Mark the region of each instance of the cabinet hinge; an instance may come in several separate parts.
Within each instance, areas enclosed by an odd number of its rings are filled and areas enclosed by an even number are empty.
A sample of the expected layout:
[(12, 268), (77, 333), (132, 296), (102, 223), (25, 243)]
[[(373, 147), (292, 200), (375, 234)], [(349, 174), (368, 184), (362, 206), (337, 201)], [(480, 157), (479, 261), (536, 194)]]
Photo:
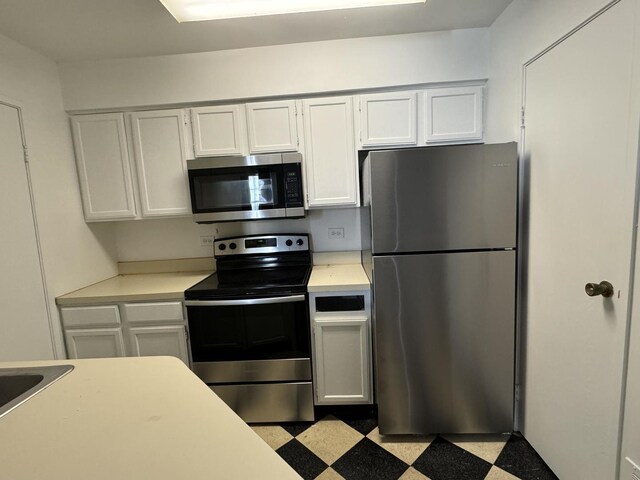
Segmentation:
[(188, 343), (189, 340), (189, 332), (187, 327), (186, 326), (184, 327), (185, 331), (185, 336)]
[(361, 99), (358, 99), (358, 108), (359, 112), (363, 111), (361, 109)]
[(305, 192), (306, 200), (307, 205), (309, 205), (309, 195), (310, 194), (306, 193)]
[(518, 402), (520, 401), (520, 386), (521, 385), (517, 384), (515, 386), (515, 401)]
[(29, 151), (27, 145), (23, 145), (23, 155), (24, 161), (25, 163), (29, 163)]
[(525, 109), (523, 106), (521, 109), (521, 113), (520, 126), (523, 127), (525, 126)]
[(296, 117), (298, 114), (297, 106), (298, 105), (294, 104), (294, 111)]

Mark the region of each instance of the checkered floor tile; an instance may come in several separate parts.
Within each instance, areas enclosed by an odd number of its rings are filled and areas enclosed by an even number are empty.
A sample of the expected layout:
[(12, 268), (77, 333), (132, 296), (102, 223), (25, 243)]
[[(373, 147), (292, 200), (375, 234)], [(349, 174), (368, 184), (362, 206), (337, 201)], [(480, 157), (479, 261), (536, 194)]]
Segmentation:
[(353, 416), (338, 413), (325, 415), (321, 420), (314, 423), (271, 425), (252, 425), (253, 430), (306, 480), (477, 480), (558, 480), (555, 476), (524, 438), (519, 435), (383, 436), (379, 433), (375, 416)]

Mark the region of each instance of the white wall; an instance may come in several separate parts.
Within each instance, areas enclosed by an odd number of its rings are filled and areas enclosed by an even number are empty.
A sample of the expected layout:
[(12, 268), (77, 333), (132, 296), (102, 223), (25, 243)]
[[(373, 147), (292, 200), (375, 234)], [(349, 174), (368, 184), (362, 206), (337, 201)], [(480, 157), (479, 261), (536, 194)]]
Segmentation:
[[(311, 235), (312, 247), (313, 251), (347, 251), (360, 250), (360, 222), (359, 209), (353, 208), (345, 209), (326, 209), (307, 212), (308, 216), (303, 219), (297, 219), (223, 223), (212, 225), (198, 225), (190, 218), (179, 218), (168, 220), (149, 220), (118, 222), (116, 229), (118, 257), (120, 261), (128, 261), (200, 257), (213, 256), (212, 248), (200, 246), (200, 235), (214, 235), (216, 239), (239, 235), (275, 233), (307, 233)], [(329, 239), (328, 228), (344, 228), (345, 234), (344, 239)]]
[[(489, 29), (489, 78), (487, 90), (487, 104), (485, 132), (487, 142), (520, 141), (519, 119), (522, 93), (522, 66), (528, 60), (608, 4), (609, 0), (539, 0), (534, 2), (526, 0), (514, 0)], [(622, 446), (621, 479), (630, 479), (631, 466), (623, 458), (629, 456), (640, 463), (640, 370), (640, 274), (640, 258), (635, 269), (636, 274), (627, 379), (626, 408), (623, 424), (624, 441)], [(640, 49), (636, 40), (636, 57), (640, 53)], [(636, 61), (636, 73), (640, 70), (640, 62)]]
[(303, 95), (325, 92), (487, 78), (487, 29), (469, 29), (464, 30), (329, 41), (155, 57), (67, 63), (60, 65), (65, 109), (70, 110), (102, 109), (242, 99), (257, 97)]
[[(0, 35), (0, 96), (12, 98), (23, 106), (25, 132), (29, 150), (37, 217), (40, 231), (46, 278), (49, 296), (48, 301), (57, 327), (59, 323), (54, 297), (111, 276), (117, 273), (115, 258), (115, 240), (112, 227), (108, 225), (87, 226), (84, 222), (82, 211), (68, 121), (63, 108), (61, 91), (57, 67), (55, 63), (7, 38)], [(4, 278), (10, 280), (12, 272), (2, 272)], [(60, 348), (61, 335), (58, 329), (57, 347)], [(19, 312), (14, 312), (13, 319), (19, 321)]]

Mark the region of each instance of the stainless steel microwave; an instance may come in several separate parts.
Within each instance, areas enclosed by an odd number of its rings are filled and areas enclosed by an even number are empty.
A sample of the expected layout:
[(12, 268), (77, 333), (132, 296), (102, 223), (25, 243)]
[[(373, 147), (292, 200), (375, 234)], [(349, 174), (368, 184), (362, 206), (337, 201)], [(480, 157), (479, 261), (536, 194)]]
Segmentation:
[(304, 217), (301, 165), (302, 157), (300, 153), (281, 153), (250, 156), (208, 157), (187, 161), (191, 203), (194, 220), (199, 223), (208, 223), (245, 220)]

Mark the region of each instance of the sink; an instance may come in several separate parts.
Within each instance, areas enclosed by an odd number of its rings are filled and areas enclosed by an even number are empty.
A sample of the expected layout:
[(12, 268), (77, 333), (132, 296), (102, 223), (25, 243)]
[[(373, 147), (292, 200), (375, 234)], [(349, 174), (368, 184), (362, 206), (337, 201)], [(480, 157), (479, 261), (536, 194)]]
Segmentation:
[(6, 414), (41, 391), (54, 382), (75, 368), (71, 365), (54, 365), (56, 366), (9, 368), (0, 368), (0, 417)]

